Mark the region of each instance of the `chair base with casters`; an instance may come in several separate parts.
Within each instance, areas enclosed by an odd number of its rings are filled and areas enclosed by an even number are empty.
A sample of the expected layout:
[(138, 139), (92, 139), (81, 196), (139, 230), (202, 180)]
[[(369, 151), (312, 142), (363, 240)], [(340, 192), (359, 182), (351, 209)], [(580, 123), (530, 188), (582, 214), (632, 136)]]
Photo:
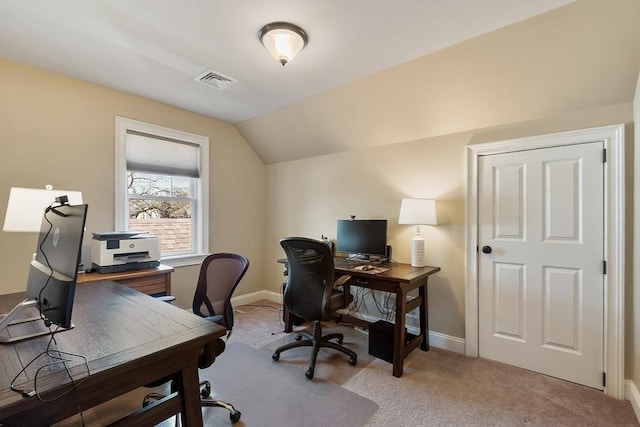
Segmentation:
[(235, 423), (239, 421), (241, 416), (241, 412), (235, 409), (235, 407), (229, 403), (223, 401), (210, 399), (210, 394), (211, 386), (209, 381), (204, 381), (200, 383), (201, 389), (200, 393), (201, 399), (201, 407), (220, 407), (225, 409), (229, 412), (229, 416), (232, 423)]
[[(304, 373), (308, 379), (313, 379), (316, 362), (319, 350), (322, 348), (330, 348), (341, 352), (349, 356), (349, 364), (355, 366), (357, 362), (357, 354), (353, 351), (341, 345), (344, 338), (343, 334), (337, 333), (332, 333), (322, 336), (321, 320), (315, 320), (313, 326), (313, 335), (305, 331), (299, 332), (295, 339), (296, 341), (277, 348), (273, 354), (272, 359), (277, 362), (280, 358), (280, 354), (285, 351), (293, 348), (302, 347), (312, 347), (308, 370)], [(330, 341), (336, 339), (337, 343)], [(303, 337), (308, 339), (303, 340)]]
[[(234, 406), (227, 402), (216, 400), (210, 398), (211, 388), (211, 383), (206, 380), (199, 383), (200, 387), (201, 407), (218, 407), (223, 408), (229, 411), (229, 416), (232, 423), (235, 423), (240, 420), (241, 412), (236, 410)], [(203, 369), (212, 365), (216, 357), (224, 351), (226, 344), (221, 338), (212, 343), (210, 343), (203, 348), (198, 361), (198, 365), (199, 369)], [(160, 400), (166, 397), (164, 394), (152, 392), (146, 395), (143, 400), (143, 408), (155, 401)], [(173, 387), (173, 382), (170, 378), (166, 378), (148, 385), (150, 387), (158, 386), (171, 381), (171, 394), (176, 391)]]
[[(218, 407), (223, 408), (229, 411), (229, 416), (232, 423), (235, 423), (239, 421), (241, 417), (241, 412), (235, 409), (233, 405), (227, 402), (216, 400), (210, 398), (211, 386), (210, 381), (202, 381), (200, 384), (201, 407)], [(144, 398), (143, 403), (143, 407), (147, 406), (155, 400), (160, 400), (166, 397), (165, 395), (158, 393), (149, 393)]]

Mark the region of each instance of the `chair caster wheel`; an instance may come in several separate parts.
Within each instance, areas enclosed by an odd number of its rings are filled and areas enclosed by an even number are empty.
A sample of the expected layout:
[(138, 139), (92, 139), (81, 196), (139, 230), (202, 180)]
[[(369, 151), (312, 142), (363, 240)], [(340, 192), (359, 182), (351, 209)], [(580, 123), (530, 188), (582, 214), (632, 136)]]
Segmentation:
[(211, 392), (211, 387), (209, 383), (208, 383), (201, 387), (200, 394), (201, 398), (205, 399), (209, 397)]
[(279, 353), (275, 353), (272, 356), (272, 358), (274, 361), (278, 361), (280, 357), (280, 354)]
[(351, 366), (355, 366), (357, 362), (357, 358), (350, 358), (349, 363)]
[(306, 378), (310, 380), (313, 379), (314, 374), (314, 370), (311, 368), (309, 368), (305, 373)]
[(241, 412), (240, 411), (236, 411), (231, 413), (230, 414), (230, 419), (232, 423), (235, 423), (239, 421), (241, 416)]

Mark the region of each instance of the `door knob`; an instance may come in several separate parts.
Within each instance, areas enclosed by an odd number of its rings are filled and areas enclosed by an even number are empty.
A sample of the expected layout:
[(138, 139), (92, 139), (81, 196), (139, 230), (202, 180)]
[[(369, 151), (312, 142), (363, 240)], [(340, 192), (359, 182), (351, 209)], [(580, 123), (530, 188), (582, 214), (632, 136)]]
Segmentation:
[(486, 245), (482, 247), (482, 252), (485, 254), (489, 254), (493, 251), (492, 250), (491, 246)]

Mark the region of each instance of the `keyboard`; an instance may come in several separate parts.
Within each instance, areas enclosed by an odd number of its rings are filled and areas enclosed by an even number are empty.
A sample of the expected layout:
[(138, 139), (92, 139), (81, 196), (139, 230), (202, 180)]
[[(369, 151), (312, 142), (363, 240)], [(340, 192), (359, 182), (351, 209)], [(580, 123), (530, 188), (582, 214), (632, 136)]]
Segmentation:
[(334, 260), (334, 266), (337, 267), (351, 267), (356, 266), (362, 264), (362, 262), (355, 261), (344, 257), (335, 257)]

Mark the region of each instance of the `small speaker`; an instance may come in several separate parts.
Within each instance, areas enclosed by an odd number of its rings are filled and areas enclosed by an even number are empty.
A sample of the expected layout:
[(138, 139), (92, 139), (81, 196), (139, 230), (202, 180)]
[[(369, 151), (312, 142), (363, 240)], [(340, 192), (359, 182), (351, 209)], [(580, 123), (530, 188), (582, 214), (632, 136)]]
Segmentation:
[(391, 262), (392, 258), (392, 249), (391, 245), (387, 245), (386, 248), (386, 258), (387, 262)]

